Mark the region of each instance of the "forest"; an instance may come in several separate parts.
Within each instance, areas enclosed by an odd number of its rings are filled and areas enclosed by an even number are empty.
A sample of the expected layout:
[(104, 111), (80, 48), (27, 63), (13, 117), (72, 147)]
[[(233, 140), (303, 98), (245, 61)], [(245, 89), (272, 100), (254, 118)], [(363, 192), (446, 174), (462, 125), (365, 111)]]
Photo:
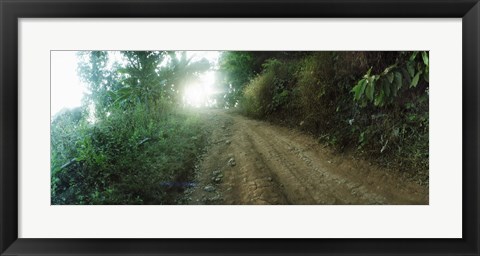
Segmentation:
[[(59, 205), (212, 204), (428, 204), (429, 164), (429, 51), (218, 51), (218, 59), (202, 58), (202, 52), (178, 51), (77, 51), (77, 74), (86, 88), (80, 107), (62, 109), (51, 117), (51, 204)], [(212, 84), (206, 87), (201, 81), (208, 75)]]

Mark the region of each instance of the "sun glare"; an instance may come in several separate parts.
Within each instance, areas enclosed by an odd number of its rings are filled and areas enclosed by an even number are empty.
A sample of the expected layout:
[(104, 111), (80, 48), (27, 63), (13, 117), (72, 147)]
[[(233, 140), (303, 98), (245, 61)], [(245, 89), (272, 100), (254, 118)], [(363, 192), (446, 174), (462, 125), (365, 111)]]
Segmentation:
[(198, 108), (212, 106), (215, 102), (212, 96), (214, 96), (217, 92), (215, 89), (215, 72), (207, 72), (201, 76), (200, 76), (198, 80), (185, 88), (184, 97), (184, 103), (185, 105)]
[(186, 106), (187, 105), (195, 107), (201, 107), (205, 101), (206, 92), (205, 91), (203, 86), (199, 84), (193, 84), (191, 85), (190, 85), (186, 88), (184, 98)]
[[(87, 85), (82, 82), (77, 72), (79, 62), (83, 60), (77, 56), (78, 51), (52, 51), (51, 56), (51, 115), (53, 116), (63, 109), (70, 109), (81, 106), (83, 97), (85, 93), (90, 93)], [(202, 107), (213, 106), (216, 102), (213, 95), (219, 93), (215, 85), (215, 80), (216, 74), (214, 70), (218, 64), (218, 60), (222, 53), (218, 51), (187, 51), (187, 56), (193, 61), (197, 61), (205, 58), (213, 65), (211, 70), (202, 74), (185, 89), (183, 96), (184, 105), (198, 108)], [(128, 61), (120, 51), (108, 51), (108, 58), (107, 69), (114, 69), (114, 62), (124, 67)]]

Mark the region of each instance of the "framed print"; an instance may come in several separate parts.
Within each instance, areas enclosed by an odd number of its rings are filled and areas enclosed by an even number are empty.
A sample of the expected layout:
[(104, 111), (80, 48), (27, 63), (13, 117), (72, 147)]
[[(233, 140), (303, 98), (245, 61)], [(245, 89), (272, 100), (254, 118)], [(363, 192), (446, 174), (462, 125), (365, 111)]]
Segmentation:
[(399, 255), (422, 254), (478, 255), (478, 109), (479, 5), (477, 1), (246, 1), (52, 1), (1, 1), (1, 144), (1, 190), (0, 243), (1, 255), (112, 255), (275, 254), (284, 255), (376, 254)]

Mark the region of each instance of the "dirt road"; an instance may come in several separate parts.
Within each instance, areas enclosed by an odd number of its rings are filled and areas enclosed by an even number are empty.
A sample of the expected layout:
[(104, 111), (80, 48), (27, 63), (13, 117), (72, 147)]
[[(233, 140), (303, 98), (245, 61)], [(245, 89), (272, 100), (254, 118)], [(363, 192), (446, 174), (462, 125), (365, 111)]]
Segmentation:
[(244, 117), (240, 115), (219, 110), (209, 110), (203, 117), (211, 132), (206, 152), (196, 171), (196, 186), (185, 191), (186, 202), (190, 204), (345, 204), (428, 204), (428, 189), (405, 178), (396, 172), (378, 167), (347, 154), (334, 154), (312, 137), (297, 131)]

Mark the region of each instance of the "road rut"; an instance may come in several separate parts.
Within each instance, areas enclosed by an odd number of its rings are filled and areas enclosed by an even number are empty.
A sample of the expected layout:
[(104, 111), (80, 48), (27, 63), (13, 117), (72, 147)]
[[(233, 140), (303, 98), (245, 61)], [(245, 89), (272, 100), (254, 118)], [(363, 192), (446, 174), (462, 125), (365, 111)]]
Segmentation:
[(366, 204), (428, 204), (428, 189), (408, 179), (399, 172), (385, 169), (357, 158), (350, 154), (335, 154), (311, 136), (298, 131), (264, 122), (247, 118), (238, 114), (221, 110), (210, 110), (203, 115), (210, 133), (206, 152), (196, 171), (196, 186), (187, 190), (185, 195), (189, 204), (225, 204), (229, 205), (262, 204), (301, 205)]

